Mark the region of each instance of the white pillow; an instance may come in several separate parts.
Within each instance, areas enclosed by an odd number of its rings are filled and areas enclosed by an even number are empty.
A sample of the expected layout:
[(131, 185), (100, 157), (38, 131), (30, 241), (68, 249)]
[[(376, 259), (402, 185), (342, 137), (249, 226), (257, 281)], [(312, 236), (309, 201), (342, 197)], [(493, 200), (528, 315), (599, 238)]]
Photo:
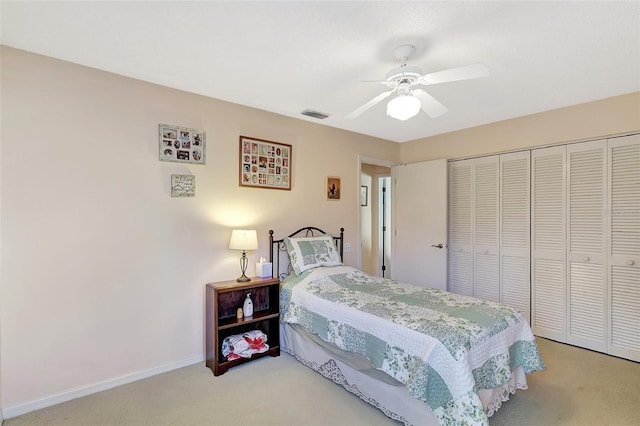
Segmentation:
[(329, 235), (314, 237), (292, 238), (286, 237), (284, 241), (289, 255), (290, 263), (296, 275), (299, 275), (306, 270), (323, 266), (337, 266), (342, 264), (340, 256), (336, 248), (333, 237)]

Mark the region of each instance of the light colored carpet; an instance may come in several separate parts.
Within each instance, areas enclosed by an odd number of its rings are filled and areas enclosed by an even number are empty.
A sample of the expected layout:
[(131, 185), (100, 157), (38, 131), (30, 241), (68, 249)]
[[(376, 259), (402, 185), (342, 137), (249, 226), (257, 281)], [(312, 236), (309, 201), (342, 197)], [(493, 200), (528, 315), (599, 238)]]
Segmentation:
[[(397, 425), (379, 411), (296, 361), (293, 357), (283, 353), (279, 358), (267, 357), (232, 369), (217, 378), (201, 363), (33, 412), (4, 422), (5, 426), (63, 425), (67, 426), (156, 425), (163, 426), (239, 425), (248, 426), (278, 425), (305, 426), (345, 425)], [(516, 392), (491, 419), (490, 426), (610, 425), (614, 426), (640, 425), (640, 364), (538, 338), (539, 345), (548, 370), (528, 376), (529, 390)]]

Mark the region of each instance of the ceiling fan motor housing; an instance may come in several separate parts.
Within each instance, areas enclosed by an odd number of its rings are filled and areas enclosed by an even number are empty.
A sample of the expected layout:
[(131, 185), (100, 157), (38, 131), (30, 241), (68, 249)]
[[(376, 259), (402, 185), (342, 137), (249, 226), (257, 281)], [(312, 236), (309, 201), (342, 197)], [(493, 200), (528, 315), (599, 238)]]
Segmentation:
[(395, 68), (388, 72), (385, 79), (389, 82), (395, 82), (396, 84), (405, 83), (412, 84), (416, 84), (418, 80), (422, 74), (422, 71), (419, 67), (407, 65), (403, 65), (403, 66)]

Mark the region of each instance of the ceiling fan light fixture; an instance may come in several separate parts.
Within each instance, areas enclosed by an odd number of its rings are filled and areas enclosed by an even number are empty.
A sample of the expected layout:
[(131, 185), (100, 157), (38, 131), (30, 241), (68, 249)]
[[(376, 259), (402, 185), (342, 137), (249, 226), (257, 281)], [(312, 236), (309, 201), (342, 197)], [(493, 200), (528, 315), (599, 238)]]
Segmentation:
[(387, 116), (403, 121), (410, 119), (419, 113), (421, 106), (421, 101), (416, 97), (412, 95), (401, 95), (403, 96), (398, 96), (390, 101), (387, 105)]

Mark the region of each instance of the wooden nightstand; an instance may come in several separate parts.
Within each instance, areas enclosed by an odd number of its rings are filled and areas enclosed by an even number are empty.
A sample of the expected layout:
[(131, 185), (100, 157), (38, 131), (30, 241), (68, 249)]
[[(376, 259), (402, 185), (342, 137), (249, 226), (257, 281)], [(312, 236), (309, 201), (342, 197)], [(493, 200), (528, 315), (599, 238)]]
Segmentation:
[[(206, 366), (212, 370), (215, 376), (219, 376), (232, 367), (267, 355), (280, 356), (280, 348), (279, 344), (280, 336), (279, 322), (280, 310), (280, 282), (278, 278), (251, 278), (251, 282), (239, 283), (236, 280), (206, 284)], [(222, 343), (225, 338), (231, 335), (244, 333), (258, 328), (267, 335), (269, 350), (263, 353), (255, 354), (250, 358), (227, 361), (222, 354)], [(251, 293), (254, 309), (254, 313), (251, 319), (238, 319), (236, 315), (237, 309), (241, 308), (247, 293)]]

